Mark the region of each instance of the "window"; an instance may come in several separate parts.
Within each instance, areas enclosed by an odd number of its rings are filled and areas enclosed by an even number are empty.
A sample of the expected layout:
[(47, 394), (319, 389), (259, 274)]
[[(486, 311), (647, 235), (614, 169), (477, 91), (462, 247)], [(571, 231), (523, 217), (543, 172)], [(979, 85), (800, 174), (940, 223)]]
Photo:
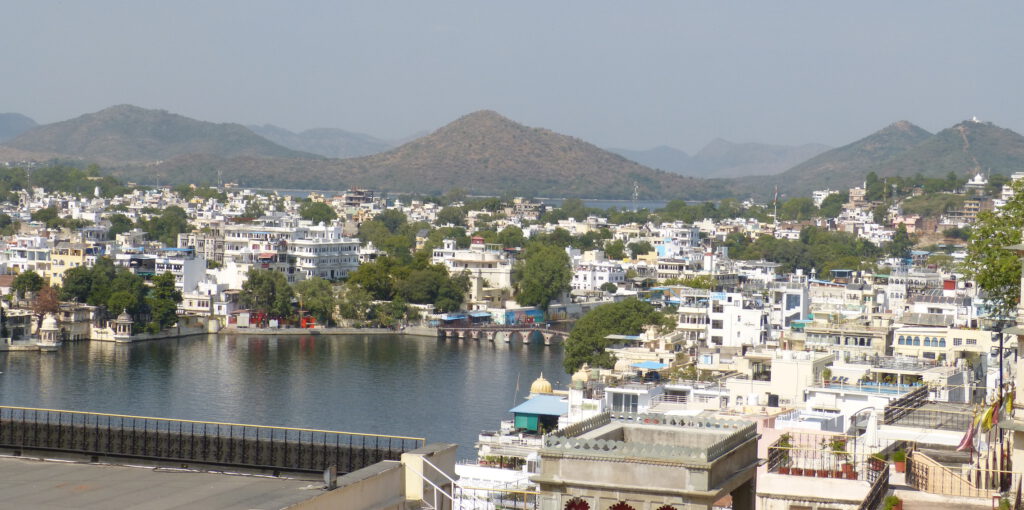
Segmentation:
[(953, 341), (953, 345), (956, 346), (961, 346), (963, 343), (963, 339), (961, 338), (954, 338)]
[(914, 337), (914, 344), (912, 345), (919, 346), (921, 345), (920, 338), (918, 337)]
[(901, 345), (905, 345), (905, 339), (902, 335), (898, 337), (898, 344)]
[(926, 336), (924, 339), (924, 346), (929, 347), (931, 346), (931, 342), (930, 338)]
[(935, 359), (936, 357), (934, 352), (925, 352), (921, 354), (924, 359)]
[(966, 345), (975, 345), (977, 344), (977, 340), (975, 339), (967, 339), (966, 341)]
[(716, 302), (712, 307), (712, 313), (723, 313), (724, 311), (724, 306)]
[(618, 412), (637, 412), (638, 406), (638, 395), (632, 394), (612, 393), (612, 410)]
[(712, 329), (722, 329), (723, 327), (723, 321), (721, 320), (712, 320)]
[(938, 347), (944, 347), (942, 348), (946, 347), (946, 340), (944, 339), (939, 339)]

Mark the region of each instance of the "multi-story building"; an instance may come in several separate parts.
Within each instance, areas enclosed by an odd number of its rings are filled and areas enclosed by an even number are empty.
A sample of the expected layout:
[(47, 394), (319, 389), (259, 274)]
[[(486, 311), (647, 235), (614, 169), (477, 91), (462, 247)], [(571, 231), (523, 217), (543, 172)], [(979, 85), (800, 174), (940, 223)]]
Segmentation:
[(444, 239), (441, 247), (434, 250), (432, 259), (433, 263), (444, 265), (452, 275), (464, 273), (470, 277), (470, 286), (468, 299), (471, 303), (484, 304), (490, 307), (500, 307), (511, 286), (511, 277), (514, 260), (498, 245), (486, 245), (482, 237), (472, 237), (469, 249), (459, 249), (454, 239)]
[(8, 242), (7, 247), (3, 254), (3, 260), (9, 271), (18, 273), (31, 270), (45, 277), (49, 275), (51, 268), (51, 238), (35, 235), (17, 235)]
[(97, 257), (103, 256), (104, 250), (102, 245), (97, 245), (67, 241), (57, 241), (51, 249), (50, 260), (51, 260), (49, 276), (51, 285), (63, 285), (63, 276), (66, 271), (75, 267), (91, 267), (95, 262)]

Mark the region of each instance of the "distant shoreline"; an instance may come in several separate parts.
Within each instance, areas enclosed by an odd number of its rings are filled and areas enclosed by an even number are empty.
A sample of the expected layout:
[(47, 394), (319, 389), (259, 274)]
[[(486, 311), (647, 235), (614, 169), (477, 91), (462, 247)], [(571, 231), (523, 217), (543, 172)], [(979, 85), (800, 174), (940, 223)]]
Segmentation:
[(408, 327), (403, 330), (396, 330), (385, 328), (312, 328), (308, 329), (296, 328), (228, 328), (220, 329), (216, 334), (220, 334), (233, 336), (244, 335), (285, 336), (308, 336), (343, 335), (390, 334), (431, 337), (436, 337), (437, 333), (435, 328), (417, 327)]

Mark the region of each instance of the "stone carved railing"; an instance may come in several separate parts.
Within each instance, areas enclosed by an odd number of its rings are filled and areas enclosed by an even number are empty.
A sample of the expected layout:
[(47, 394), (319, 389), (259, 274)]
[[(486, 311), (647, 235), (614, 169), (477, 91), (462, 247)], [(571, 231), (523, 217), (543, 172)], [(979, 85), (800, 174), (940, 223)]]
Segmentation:
[[(605, 413), (551, 433), (544, 437), (544, 448), (582, 454), (684, 460), (692, 460), (702, 462), (712, 461), (757, 436), (756, 423), (740, 420), (719, 419), (617, 412), (618, 413)], [(610, 423), (613, 419), (617, 421), (682, 427), (709, 430), (732, 431), (720, 440), (707, 446), (687, 446), (661, 445), (601, 439), (583, 439), (578, 436)]]

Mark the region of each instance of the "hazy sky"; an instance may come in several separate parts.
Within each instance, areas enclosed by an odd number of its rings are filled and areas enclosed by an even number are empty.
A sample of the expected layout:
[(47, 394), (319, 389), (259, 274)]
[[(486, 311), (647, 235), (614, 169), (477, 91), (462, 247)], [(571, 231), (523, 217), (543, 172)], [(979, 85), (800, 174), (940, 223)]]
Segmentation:
[(275, 124), (294, 130), (316, 127), (338, 127), (393, 139), (436, 128), (476, 109), (492, 109), (527, 125), (545, 127), (607, 147), (644, 148), (665, 144), (693, 151), (715, 138), (789, 144), (812, 142), (842, 145), (902, 118), (934, 131), (974, 115), (1024, 133), (1024, 2), (859, 1), (855, 2), (581, 1), (274, 1), (55, 1), (8, 2), (0, 12), (0, 110), (23, 113), (45, 124), (124, 103), (166, 110), (207, 121)]

